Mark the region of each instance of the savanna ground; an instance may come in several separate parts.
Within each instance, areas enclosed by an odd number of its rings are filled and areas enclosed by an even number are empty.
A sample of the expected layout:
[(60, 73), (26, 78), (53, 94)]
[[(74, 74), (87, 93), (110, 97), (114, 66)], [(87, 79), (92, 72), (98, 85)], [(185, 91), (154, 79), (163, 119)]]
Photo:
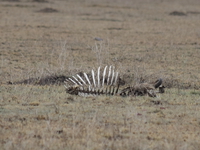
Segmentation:
[[(200, 45), (200, 0), (188, 0), (124, 0), (111, 1), (101, 0), (55, 0), (0, 0), (0, 121), (0, 149), (71, 149), (111, 149), (115, 150), (130, 149), (183, 150), (194, 150), (200, 148)], [(63, 85), (7, 84), (32, 78), (44, 78), (48, 76), (72, 75), (81, 71), (88, 71), (99, 66), (104, 66), (109, 64), (115, 65), (123, 78), (132, 85), (141, 78), (147, 81), (153, 81), (159, 77), (163, 78), (167, 91), (156, 98), (145, 97), (122, 97), (116, 96), (82, 97), (67, 95)], [(94, 40), (101, 37), (102, 41)]]

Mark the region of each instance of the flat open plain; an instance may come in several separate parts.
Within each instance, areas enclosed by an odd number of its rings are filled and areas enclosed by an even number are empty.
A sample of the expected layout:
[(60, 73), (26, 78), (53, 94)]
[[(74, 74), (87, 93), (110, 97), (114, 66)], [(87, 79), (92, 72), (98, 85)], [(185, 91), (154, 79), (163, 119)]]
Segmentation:
[[(200, 0), (194, 0), (110, 0), (0, 0), (0, 149), (16, 150), (29, 149), (57, 149), (67, 149), (72, 150), (79, 149), (98, 150), (103, 149), (122, 150), (126, 149), (133, 150), (195, 150), (200, 148)], [(111, 96), (85, 97), (73, 96), (66, 93), (63, 85), (8, 84), (28, 79), (43, 78), (53, 75), (59, 76), (63, 75), (70, 76), (81, 71), (88, 72), (92, 69), (107, 65), (115, 65), (123, 78), (128, 84), (135, 84), (140, 78), (150, 82), (162, 77), (167, 91), (156, 98), (147, 97), (129, 97)], [(99, 38), (103, 40), (94, 40)]]

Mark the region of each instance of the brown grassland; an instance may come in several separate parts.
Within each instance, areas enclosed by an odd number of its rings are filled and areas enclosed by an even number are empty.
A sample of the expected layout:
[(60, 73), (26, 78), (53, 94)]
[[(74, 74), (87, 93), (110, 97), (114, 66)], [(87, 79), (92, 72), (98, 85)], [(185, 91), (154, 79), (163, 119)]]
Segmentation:
[[(134, 150), (195, 150), (200, 149), (200, 0), (86, 0), (0, 0), (0, 131), (0, 149), (16, 150), (29, 149), (67, 149), (72, 150), (79, 149), (98, 150), (102, 149), (113, 150), (121, 150), (125, 149)], [(134, 84), (141, 78), (151, 82), (160, 77), (163, 78), (167, 91), (156, 98), (146, 96), (138, 97), (103, 96), (95, 97), (80, 97), (67, 94), (63, 85), (7, 84), (32, 78), (41, 78), (53, 75), (62, 75), (69, 76), (82, 71), (89, 71), (94, 68), (107, 65), (115, 65), (123, 78), (129, 84)], [(100, 42), (94, 38), (103, 38)]]

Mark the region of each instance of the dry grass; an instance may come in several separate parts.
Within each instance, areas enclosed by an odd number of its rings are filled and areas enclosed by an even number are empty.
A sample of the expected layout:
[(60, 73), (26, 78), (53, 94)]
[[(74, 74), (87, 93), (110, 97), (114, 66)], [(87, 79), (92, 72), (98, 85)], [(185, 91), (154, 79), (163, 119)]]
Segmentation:
[[(22, 0), (0, 0), (0, 7), (0, 45), (0, 132), (0, 149), (131, 149), (188, 149), (198, 149), (200, 145), (200, 118), (199, 114), (200, 96), (200, 57), (199, 0), (190, 1), (184, 0), (168, 1), (130, 0), (122, 1), (88, 0), (84, 1)], [(67, 95), (62, 86), (54, 85), (50, 86), (26, 85), (7, 85), (8, 81), (15, 82), (33, 78), (42, 79), (53, 74), (69, 76), (80, 71), (88, 71), (98, 66), (108, 64), (115, 65), (125, 80), (131, 84), (143, 79), (151, 82), (160, 77), (164, 78), (167, 88), (166, 93), (155, 99), (147, 97), (92, 97), (85, 98)], [(104, 39), (102, 41), (94, 41), (95, 37)]]
[(25, 86), (14, 85), (12, 86), (5, 86), (1, 87), (2, 94), (1, 111), (1, 147), (5, 149), (36, 149), (40, 148), (51, 149), (196, 149), (200, 146), (199, 141), (199, 126), (200, 122), (199, 117), (199, 107), (200, 103), (199, 95), (191, 94), (191, 91), (185, 90), (180, 91), (172, 89), (160, 97), (155, 99), (147, 97), (130, 97), (126, 98), (118, 97), (103, 97), (85, 98), (67, 95), (60, 86)]

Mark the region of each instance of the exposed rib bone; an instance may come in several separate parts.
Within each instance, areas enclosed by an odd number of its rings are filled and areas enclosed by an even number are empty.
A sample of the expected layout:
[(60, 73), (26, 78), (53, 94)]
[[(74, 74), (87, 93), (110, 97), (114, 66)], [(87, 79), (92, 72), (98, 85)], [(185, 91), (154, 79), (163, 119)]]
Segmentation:
[(116, 74), (114, 85), (117, 85), (118, 73), (117, 71)]
[(76, 77), (72, 76), (78, 83), (80, 85), (82, 85), (82, 83), (78, 81), (78, 79)]
[(91, 85), (89, 85), (88, 90), (89, 93), (91, 90)]
[(100, 88), (100, 68), (99, 66), (97, 75), (98, 81), (98, 88)]
[(102, 87), (104, 87), (104, 84), (106, 72), (107, 66), (104, 68), (103, 74)]
[(82, 77), (77, 74), (77, 77), (86, 85), (85, 81), (81, 78)]
[(109, 69), (108, 77), (107, 82), (107, 86), (109, 83), (111, 72), (112, 66), (110, 66)]
[(75, 85), (79, 85), (77, 83), (70, 78), (67, 78), (74, 83)]
[(67, 90), (68, 87), (65, 85), (64, 86)]
[(70, 84), (68, 80), (66, 79), (67, 80), (63, 82), (67, 85), (69, 85), (66, 87), (70, 87)]
[(74, 85), (74, 82), (70, 81), (72, 80), (67, 79), (66, 78), (64, 82), (66, 85), (67, 83), (69, 87), (70, 86)]
[(96, 87), (95, 76), (93, 69), (92, 71), (92, 75), (94, 87)]
[(90, 85), (91, 85), (90, 81), (86, 73), (84, 73), (84, 75), (89, 84)]
[(113, 83), (114, 77), (115, 75), (114, 68), (113, 66), (112, 76), (110, 85), (114, 84)]

